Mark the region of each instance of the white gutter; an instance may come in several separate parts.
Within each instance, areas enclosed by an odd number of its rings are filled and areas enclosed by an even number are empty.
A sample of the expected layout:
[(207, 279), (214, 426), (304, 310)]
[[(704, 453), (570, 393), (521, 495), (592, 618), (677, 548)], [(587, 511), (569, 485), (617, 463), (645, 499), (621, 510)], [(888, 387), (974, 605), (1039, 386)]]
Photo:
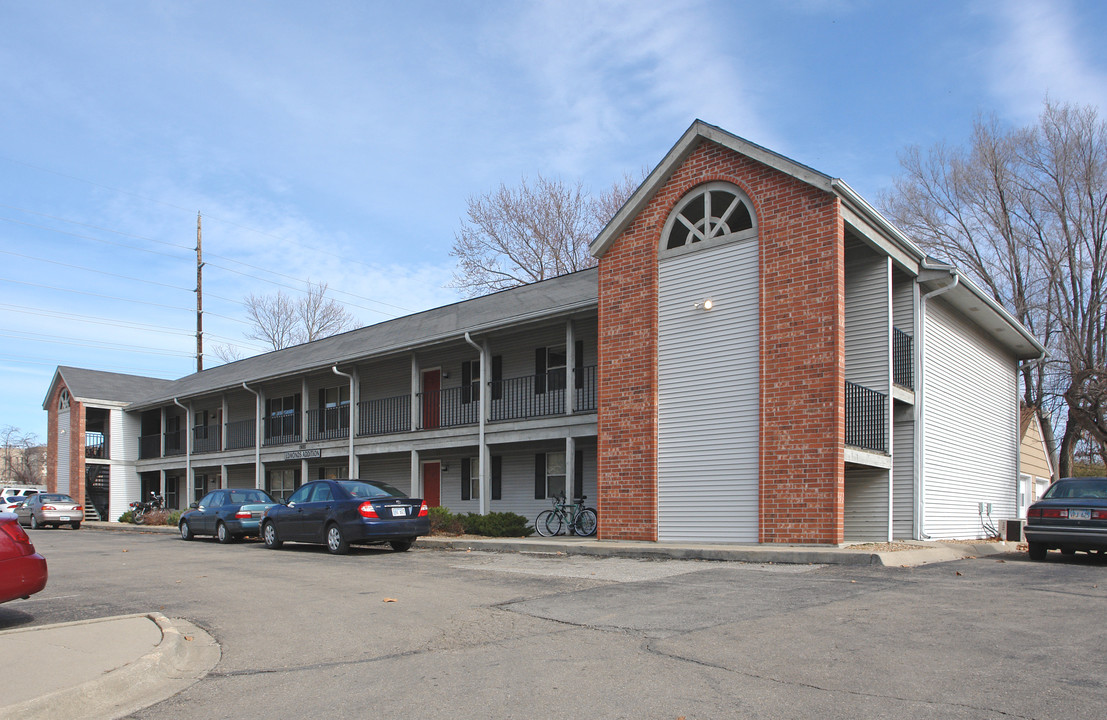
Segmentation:
[(193, 430), (191, 426), (192, 418), (192, 414), (190, 408), (180, 403), (177, 397), (173, 397), (173, 403), (185, 411), (185, 416), (186, 462), (186, 508), (193, 502), (191, 499), (194, 494), (194, 481), (191, 469), (192, 436)]
[(479, 504), (479, 511), (482, 516), (488, 514), (490, 507), (490, 483), (488, 482), (486, 464), (487, 449), (485, 443), (486, 417), (485, 406), (489, 393), (489, 389), (486, 381), (488, 370), (488, 364), (483, 347), (474, 341), (469, 332), (465, 332), (464, 337), (465, 341), (478, 350), (480, 361), (480, 398), (478, 472), (480, 493)]
[(354, 418), (355, 402), (354, 375), (339, 371), (337, 365), (333, 365), (331, 370), (337, 375), (348, 378), (350, 383), (350, 408), (348, 424), (348, 437), (349, 441), (348, 448), (348, 477), (352, 479), (356, 478), (355, 469), (354, 440)]
[(242, 382), (241, 385), (244, 389), (255, 395), (255, 471), (255, 488), (260, 489), (264, 489), (264, 485), (262, 476), (260, 458), (260, 452), (262, 433), (261, 408), (261, 394), (248, 386), (246, 382)]
[(924, 460), (925, 446), (924, 420), (925, 416), (925, 366), (924, 361), (926, 304), (927, 300), (949, 291), (958, 285), (959, 275), (954, 268), (944, 265), (929, 265), (924, 261), (921, 268), (929, 270), (948, 270), (952, 278), (950, 283), (922, 295), (917, 308), (918, 316), (916, 320), (915, 366), (917, 370), (916, 375), (915, 404), (916, 408), (914, 430), (915, 447), (914, 470), (916, 492), (915, 503), (915, 539), (922, 540), (929, 538), (925, 532), (925, 503), (924, 499), (925, 487), (925, 464)]

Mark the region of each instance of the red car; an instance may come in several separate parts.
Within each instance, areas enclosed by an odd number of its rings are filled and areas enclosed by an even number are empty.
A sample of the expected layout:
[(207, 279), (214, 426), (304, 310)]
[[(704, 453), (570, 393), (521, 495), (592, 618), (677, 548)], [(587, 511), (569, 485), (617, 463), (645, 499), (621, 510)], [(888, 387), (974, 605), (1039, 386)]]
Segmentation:
[(25, 598), (44, 589), (48, 577), (46, 558), (37, 553), (26, 532), (19, 524), (15, 515), (11, 513), (0, 513), (0, 603), (20, 598)]

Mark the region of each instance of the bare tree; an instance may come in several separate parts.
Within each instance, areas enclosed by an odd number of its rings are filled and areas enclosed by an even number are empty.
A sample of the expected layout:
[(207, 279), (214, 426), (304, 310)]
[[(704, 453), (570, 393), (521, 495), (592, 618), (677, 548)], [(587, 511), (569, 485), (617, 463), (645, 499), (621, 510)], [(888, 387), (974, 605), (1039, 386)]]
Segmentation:
[(296, 304), (296, 312), (299, 325), (298, 329), (300, 342), (309, 342), (336, 334), (352, 328), (355, 324), (355, 319), (342, 304), (331, 298), (326, 297), (327, 283), (309, 283), (307, 292)]
[(1104, 408), (1107, 404), (1104, 341), (1107, 272), (1107, 129), (1094, 108), (1047, 102), (1037, 124), (1023, 129), (1003, 129), (995, 119), (977, 119), (968, 150), (938, 145), (925, 154), (913, 147), (900, 156), (905, 175), (896, 180), (893, 192), (882, 197), (885, 212), (929, 251), (961, 266), (1036, 335), (1051, 352), (1050, 362), (1023, 365), (1024, 399), (1029, 404), (1043, 409), (1044, 430), (1052, 452), (1055, 448), (1054, 420), (1064, 416), (1065, 426), (1061, 439), (1059, 472), (1070, 472), (1073, 448), (1083, 434), (1103, 444)]
[(0, 477), (6, 484), (23, 485), (40, 485), (44, 483), (46, 449), (33, 433), (23, 433), (19, 428), (12, 426), (4, 426), (0, 431)]
[(282, 291), (278, 290), (274, 295), (257, 295), (251, 294), (244, 299), (244, 306), (253, 327), (244, 334), (247, 338), (261, 341), (274, 350), (279, 350), (298, 343), (299, 334), (296, 302)]
[(589, 244), (638, 185), (629, 176), (614, 184), (607, 192), (595, 197), (590, 196), (579, 182), (572, 184), (538, 175), (533, 184), (524, 178), (517, 187), (511, 188), (501, 184), (498, 190), (468, 200), (467, 216), (457, 234), (450, 254), (458, 261), (451, 286), (472, 297), (592, 267), (597, 263), (588, 251)]

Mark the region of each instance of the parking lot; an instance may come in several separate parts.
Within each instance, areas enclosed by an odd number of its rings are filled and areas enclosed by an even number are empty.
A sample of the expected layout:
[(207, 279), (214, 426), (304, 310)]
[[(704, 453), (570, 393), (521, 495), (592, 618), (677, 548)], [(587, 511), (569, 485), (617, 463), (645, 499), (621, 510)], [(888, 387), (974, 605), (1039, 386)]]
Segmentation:
[(213, 673), (181, 694), (135, 715), (140, 718), (227, 717), (392, 717), (415, 714), (428, 718), (514, 717), (693, 718), (1102, 718), (1105, 702), (1102, 616), (1107, 607), (1107, 562), (1081, 556), (1034, 564), (1017, 554), (911, 568), (774, 565), (462, 552), (357, 548), (348, 556), (329, 556), (322, 547), (294, 546), (272, 552), (253, 542), (224, 546), (205, 541), (184, 543), (169, 535), (40, 529), (31, 538), (50, 562), (51, 582), (38, 596), (0, 606), (0, 629), (154, 610), (192, 621), (219, 641), (223, 657)]

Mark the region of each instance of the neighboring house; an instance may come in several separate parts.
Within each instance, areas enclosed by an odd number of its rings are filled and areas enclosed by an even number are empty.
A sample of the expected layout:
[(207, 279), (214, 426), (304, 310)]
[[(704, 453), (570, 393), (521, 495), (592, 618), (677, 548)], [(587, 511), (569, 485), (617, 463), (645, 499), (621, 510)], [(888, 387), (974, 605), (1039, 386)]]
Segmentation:
[(1040, 415), (1036, 408), (1022, 407), (1020, 419), (1020, 470), (1019, 493), (1019, 517), (1025, 518), (1028, 506), (1040, 498), (1052, 481), (1054, 469), (1042, 429)]
[[(950, 266), (930, 259), (843, 183), (697, 120), (591, 245), (599, 267), (374, 325), (315, 342), (224, 365), (117, 398), (130, 440), (122, 444), (120, 480), (113, 473), (108, 517), (117, 517), (127, 501), (154, 489), (165, 491), (170, 507), (183, 507), (214, 486), (261, 487), (284, 498), (303, 481), (318, 477), (373, 477), (458, 512), (513, 511), (531, 518), (566, 488), (598, 503), (601, 539), (819, 543), (906, 538), (984, 536), (980, 509), (990, 503), (993, 518), (1016, 517), (1019, 469), (1018, 364), (1045, 351), (1011, 316)], [(55, 395), (73, 368), (61, 368), (47, 399), (51, 428), (63, 422)], [(61, 457), (52, 435), (51, 466)]]
[(39, 486), (44, 482), (47, 452), (45, 446), (12, 446), (0, 446), (0, 486), (24, 485)]

